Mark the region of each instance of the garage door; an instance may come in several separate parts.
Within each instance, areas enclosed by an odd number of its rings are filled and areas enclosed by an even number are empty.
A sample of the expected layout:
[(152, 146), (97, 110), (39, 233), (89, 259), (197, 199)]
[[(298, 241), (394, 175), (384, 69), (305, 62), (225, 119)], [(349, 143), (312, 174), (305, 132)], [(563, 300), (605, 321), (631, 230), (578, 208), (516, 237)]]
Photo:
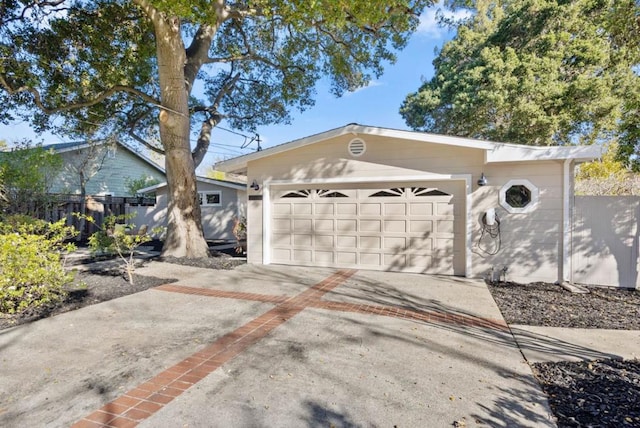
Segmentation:
[(384, 188), (360, 188), (356, 189), (314, 188), (279, 190), (273, 194), (271, 214), (271, 262), (281, 264), (354, 268), (444, 274), (455, 274), (454, 260), (458, 255), (456, 242), (463, 230), (462, 215), (456, 215), (456, 200), (451, 190), (452, 184), (437, 187), (430, 185)]

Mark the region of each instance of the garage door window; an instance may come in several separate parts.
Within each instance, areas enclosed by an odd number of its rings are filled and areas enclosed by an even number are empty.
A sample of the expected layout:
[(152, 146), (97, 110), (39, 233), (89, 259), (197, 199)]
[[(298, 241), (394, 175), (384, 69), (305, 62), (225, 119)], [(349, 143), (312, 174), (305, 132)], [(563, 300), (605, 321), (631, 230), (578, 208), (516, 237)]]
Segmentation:
[(509, 213), (525, 213), (533, 211), (536, 207), (538, 202), (538, 197), (539, 191), (532, 183), (527, 180), (511, 180), (501, 188), (500, 195), (500, 203)]

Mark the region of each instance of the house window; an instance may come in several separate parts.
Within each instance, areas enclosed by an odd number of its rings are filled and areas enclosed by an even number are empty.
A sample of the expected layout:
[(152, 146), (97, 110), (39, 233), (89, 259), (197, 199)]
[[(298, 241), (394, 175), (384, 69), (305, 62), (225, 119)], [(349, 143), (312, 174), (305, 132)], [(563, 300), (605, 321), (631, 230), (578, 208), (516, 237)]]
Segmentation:
[(208, 192), (198, 192), (199, 201), (200, 205), (205, 206), (217, 206), (221, 205), (221, 191), (210, 191)]
[(500, 191), (500, 202), (501, 206), (511, 213), (525, 213), (533, 211), (537, 207), (539, 192), (537, 188), (530, 182), (527, 180), (522, 179), (518, 180), (511, 180), (502, 187)]

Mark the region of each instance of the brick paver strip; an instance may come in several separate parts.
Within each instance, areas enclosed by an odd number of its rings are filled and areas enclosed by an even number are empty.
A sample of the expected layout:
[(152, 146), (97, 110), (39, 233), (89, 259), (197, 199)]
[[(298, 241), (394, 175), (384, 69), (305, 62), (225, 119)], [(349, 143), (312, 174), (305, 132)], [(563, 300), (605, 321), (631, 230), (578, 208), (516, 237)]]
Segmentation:
[(191, 386), (199, 381), (264, 337), (277, 327), (300, 312), (310, 303), (338, 286), (356, 272), (355, 270), (341, 270), (299, 294), (293, 297), (267, 296), (251, 293), (228, 292), (167, 285), (155, 288), (164, 291), (184, 292), (191, 294), (244, 299), (279, 303), (276, 307), (217, 340), (191, 356), (158, 374), (153, 378), (126, 393), (72, 425), (73, 428), (94, 427), (133, 427), (159, 410)]
[(337, 311), (376, 315), (420, 321), (462, 325), (460, 326), (508, 330), (507, 325), (502, 321), (459, 314), (434, 311), (423, 311), (395, 306), (359, 304), (320, 300), (324, 295), (338, 286), (354, 274), (356, 270), (341, 270), (293, 297), (236, 292), (168, 284), (157, 287), (153, 290), (205, 296), (246, 300), (278, 304), (274, 308), (224, 336), (182, 361), (168, 368), (151, 379), (131, 390), (74, 424), (72, 428), (109, 427), (133, 427), (159, 410), (189, 388), (258, 341), (292, 317), (309, 307)]

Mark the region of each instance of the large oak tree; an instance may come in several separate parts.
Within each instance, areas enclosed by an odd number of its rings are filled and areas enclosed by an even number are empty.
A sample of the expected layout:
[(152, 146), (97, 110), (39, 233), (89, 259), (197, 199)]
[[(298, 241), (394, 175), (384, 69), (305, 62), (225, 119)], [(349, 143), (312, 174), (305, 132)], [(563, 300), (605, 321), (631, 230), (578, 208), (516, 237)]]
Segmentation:
[(165, 155), (169, 193), (168, 232), (163, 253), (180, 257), (201, 257), (207, 255), (207, 246), (203, 238), (194, 169), (202, 160), (209, 146), (212, 129), (224, 119), (235, 129), (251, 131), (258, 125), (288, 121), (291, 108), (303, 110), (313, 104), (315, 83), (324, 77), (331, 82), (331, 91), (337, 95), (363, 86), (382, 72), (383, 64), (394, 61), (394, 51), (403, 47), (417, 24), (420, 13), (432, 0), (292, 0), (225, 1), (221, 0), (5, 0), (0, 4), (0, 102), (5, 108), (0, 111), (0, 120), (7, 121), (24, 116), (39, 129), (47, 128), (81, 136), (100, 134), (127, 136)]
[(400, 111), (408, 125), (415, 129), (533, 145), (572, 144), (621, 139), (619, 147), (629, 152), (624, 156), (628, 162), (638, 143), (640, 124), (638, 113), (640, 84), (638, 73), (640, 61), (640, 3), (636, 0), (477, 0), (451, 2), (474, 7), (474, 15), (458, 25), (456, 37), (445, 45), (434, 62), (435, 75), (405, 99)]

